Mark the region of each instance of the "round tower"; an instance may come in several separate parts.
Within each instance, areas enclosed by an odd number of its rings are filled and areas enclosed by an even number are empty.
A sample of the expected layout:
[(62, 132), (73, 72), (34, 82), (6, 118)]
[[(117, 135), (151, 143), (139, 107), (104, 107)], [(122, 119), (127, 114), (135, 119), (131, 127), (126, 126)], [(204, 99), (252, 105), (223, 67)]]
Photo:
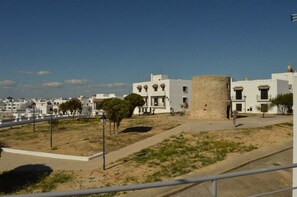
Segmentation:
[(230, 77), (224, 76), (211, 75), (209, 76), (194, 76), (192, 79), (192, 99), (190, 116), (194, 119), (226, 119), (230, 118), (231, 110), (230, 88), (230, 84), (231, 80)]

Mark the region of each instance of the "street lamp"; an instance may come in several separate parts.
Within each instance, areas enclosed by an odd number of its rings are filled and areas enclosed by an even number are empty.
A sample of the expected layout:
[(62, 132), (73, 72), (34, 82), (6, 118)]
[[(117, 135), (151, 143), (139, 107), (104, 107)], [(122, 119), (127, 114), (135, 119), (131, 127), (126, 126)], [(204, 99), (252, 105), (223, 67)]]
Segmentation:
[(50, 118), (50, 148), (52, 148), (52, 119), (53, 109), (52, 106), (49, 110)]
[(246, 109), (246, 96), (244, 96), (245, 108), (245, 115), (247, 110)]
[(32, 103), (33, 117), (33, 132), (35, 132), (35, 111), (36, 103), (34, 102)]
[(102, 152), (103, 156), (103, 165), (102, 163), (103, 167), (103, 170), (105, 170), (105, 151), (106, 153), (105, 148), (105, 126), (107, 119), (104, 113), (103, 113), (102, 117), (101, 115), (100, 121), (103, 126), (103, 137), (102, 135), (103, 141), (103, 152), (102, 150), (103, 154)]

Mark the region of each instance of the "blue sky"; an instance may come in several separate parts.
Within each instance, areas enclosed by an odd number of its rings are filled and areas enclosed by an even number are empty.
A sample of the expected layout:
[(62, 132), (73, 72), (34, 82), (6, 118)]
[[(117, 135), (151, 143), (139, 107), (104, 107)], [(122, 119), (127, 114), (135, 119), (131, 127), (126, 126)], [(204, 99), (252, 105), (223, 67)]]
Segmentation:
[(24, 0), (0, 0), (0, 97), (5, 98), (9, 96), (18, 97), (72, 97), (81, 95), (90, 96), (97, 93), (115, 93), (120, 96), (132, 92), (131, 84), (135, 82), (146, 81), (151, 73), (156, 74), (166, 74), (171, 78), (191, 79), (192, 76), (213, 74), (228, 75), (238, 80), (248, 77), (250, 79), (260, 79), (269, 78), (272, 73), (285, 72), (287, 64), (291, 64), (297, 68), (297, 23), (290, 22), (290, 15), (297, 12), (297, 0), (155, 0)]

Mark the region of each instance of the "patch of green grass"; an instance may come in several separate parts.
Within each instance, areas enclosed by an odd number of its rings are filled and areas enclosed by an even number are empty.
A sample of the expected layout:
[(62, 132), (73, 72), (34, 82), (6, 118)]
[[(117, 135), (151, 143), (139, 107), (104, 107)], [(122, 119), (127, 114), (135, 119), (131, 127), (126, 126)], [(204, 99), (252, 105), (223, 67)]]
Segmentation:
[(250, 135), (253, 131), (253, 129), (247, 128), (246, 129), (242, 129), (242, 132), (246, 135)]
[(190, 138), (186, 138), (184, 133), (179, 135), (163, 141), (161, 144), (148, 148), (144, 149), (139, 152), (134, 154), (131, 159), (138, 164), (145, 164), (149, 167), (153, 168), (161, 165), (161, 169), (145, 178), (146, 182), (156, 181), (160, 181), (164, 177), (174, 177), (182, 175), (188, 173), (201, 166), (205, 166), (213, 164), (217, 162), (225, 159), (228, 153), (239, 152), (245, 152), (253, 150), (258, 147), (252, 146), (246, 146), (241, 143), (231, 141), (215, 139), (213, 136), (209, 136), (203, 133), (200, 135), (194, 135)]
[(35, 191), (35, 190), (43, 192), (49, 192), (54, 189), (56, 188), (57, 184), (59, 184), (64, 183), (71, 180), (72, 179), (72, 175), (64, 172), (56, 172), (58, 173), (54, 173), (54, 174), (43, 179), (41, 179), (41, 181), (35, 185), (33, 185), (25, 190), (30, 191)]
[(284, 126), (293, 127), (293, 123), (291, 122), (288, 122), (279, 124), (277, 125)]

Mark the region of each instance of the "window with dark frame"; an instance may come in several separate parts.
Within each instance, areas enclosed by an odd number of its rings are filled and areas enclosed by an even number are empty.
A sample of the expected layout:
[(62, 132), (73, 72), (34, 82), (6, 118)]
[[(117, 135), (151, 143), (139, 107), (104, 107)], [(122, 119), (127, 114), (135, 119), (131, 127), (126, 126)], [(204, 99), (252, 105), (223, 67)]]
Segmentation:
[(183, 91), (184, 93), (188, 93), (188, 87), (187, 86), (183, 86)]
[(235, 90), (235, 96), (236, 100), (241, 100), (242, 98), (242, 90)]
[(158, 98), (154, 98), (153, 100), (154, 102), (154, 106), (158, 106)]
[(236, 110), (240, 112), (242, 111), (242, 104), (240, 103), (238, 104), (236, 104)]
[(261, 89), (260, 92), (260, 98), (263, 99), (268, 99), (268, 90), (270, 89)]

